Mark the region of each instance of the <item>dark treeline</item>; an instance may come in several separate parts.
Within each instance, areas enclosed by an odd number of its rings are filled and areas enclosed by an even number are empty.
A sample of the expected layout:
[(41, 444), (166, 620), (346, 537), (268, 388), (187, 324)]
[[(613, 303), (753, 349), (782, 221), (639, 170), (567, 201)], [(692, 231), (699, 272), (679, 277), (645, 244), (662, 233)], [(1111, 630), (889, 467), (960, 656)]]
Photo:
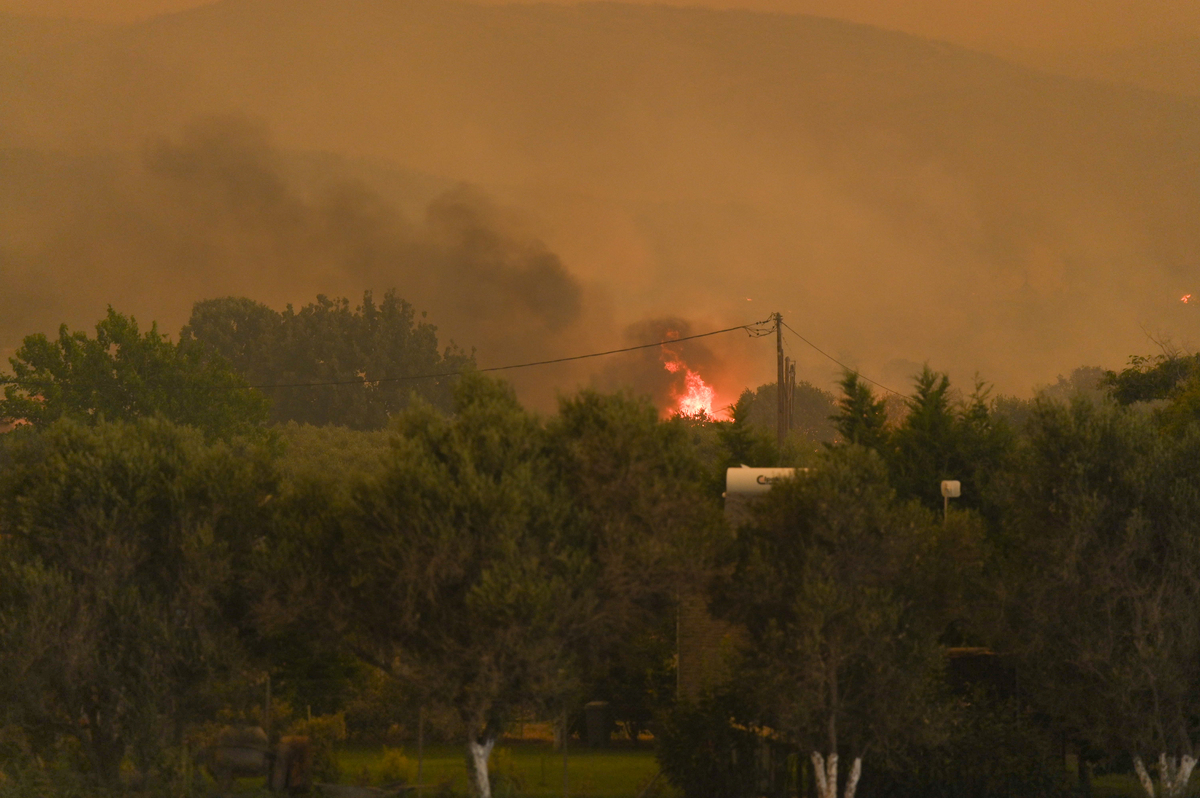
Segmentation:
[[(194, 764), (225, 725), (247, 724), (312, 737), (319, 777), (337, 779), (333, 741), (412, 739), (420, 716), (428, 736), (464, 744), (473, 795), (491, 796), (488, 756), (500, 735), (519, 719), (553, 720), (562, 736), (577, 732), (585, 702), (605, 700), (632, 739), (652, 729), (664, 774), (687, 796), (1088, 796), (1096, 779), (1119, 773), (1154, 796), (1186, 794), (1200, 718), (1200, 358), (1171, 352), (1101, 375), (1082, 371), (1032, 400), (992, 399), (983, 384), (962, 395), (944, 376), (926, 368), (899, 409), (847, 373), (838, 397), (798, 387), (797, 427), (780, 452), (761, 408), (773, 406), (774, 385), (745, 392), (729, 422), (665, 420), (647, 399), (586, 391), (563, 399), (552, 417), (527, 412), (506, 384), (470, 373), (470, 356), (439, 347), (435, 330), (391, 293), (379, 304), (325, 300), (282, 314), (241, 298), (199, 303), (178, 343), (112, 310), (91, 335), (30, 336), (15, 354), (0, 416), (17, 426), (0, 438), (0, 795), (182, 795), (207, 789)], [(709, 613), (736, 628), (723, 673), (693, 702), (675, 692), (675, 608), (681, 594), (701, 595)], [(740, 464), (807, 468), (770, 491), (736, 530), (721, 515), (724, 468)], [(249, 386), (357, 378), (368, 383), (275, 395)], [(466, 370), (454, 379), (382, 383), (380, 377)], [(945, 508), (940, 481), (960, 480), (963, 493)]]

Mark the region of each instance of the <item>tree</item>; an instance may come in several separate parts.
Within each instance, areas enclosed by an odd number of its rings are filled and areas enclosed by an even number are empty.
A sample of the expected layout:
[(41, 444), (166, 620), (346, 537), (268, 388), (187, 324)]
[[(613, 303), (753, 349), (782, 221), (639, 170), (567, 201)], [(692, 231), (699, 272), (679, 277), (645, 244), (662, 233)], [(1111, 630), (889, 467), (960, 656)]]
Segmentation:
[(607, 700), (634, 735), (645, 726), (672, 692), (675, 645), (674, 610), (679, 593), (706, 582), (710, 557), (722, 527), (716, 500), (705, 493), (707, 473), (690, 440), (687, 419), (661, 420), (650, 401), (586, 391), (560, 402), (558, 415), (547, 427), (552, 478), (569, 502), (573, 544), (592, 567), (586, 583), (592, 609), (587, 635), (576, 638), (576, 661), (584, 673), (585, 699)]
[(1200, 731), (1194, 708), (1200, 696), (1200, 626), (1200, 491), (1194, 478), (1200, 457), (1200, 431), (1193, 425), (1178, 436), (1162, 436), (1146, 414), (1076, 398), (1070, 405), (1040, 401), (1014, 466), (1005, 477), (1003, 536), (1012, 648), (1021, 652), (1022, 679), (1036, 705), (1072, 738), (1099, 751), (1133, 755), (1138, 775), (1151, 798), (1156, 794), (1143, 762), (1158, 759), (1163, 796), (1183, 795), (1196, 757), (1193, 742)]
[[(440, 351), (435, 326), (417, 317), (415, 309), (390, 290), (378, 305), (368, 290), (357, 308), (346, 299), (330, 299), (324, 296), (296, 311), (289, 305), (282, 314), (249, 299), (233, 297), (196, 302), (190, 320), (181, 333), (182, 341), (197, 342), (231, 362), (236, 370), (253, 384), (282, 387), (267, 388), (273, 400), (271, 419), (321, 425), (338, 424), (357, 429), (381, 429), (390, 416), (405, 408), (413, 394), (446, 411), (452, 406), (451, 377), (410, 379), (421, 375), (456, 372), (470, 365), (474, 359), (451, 345)], [(342, 383), (307, 387), (308, 383)]]
[(321, 559), (321, 572), (311, 583), (327, 591), (321, 605), (345, 646), (363, 659), (455, 711), (462, 725), (473, 792), (483, 798), (490, 795), (486, 760), (501, 730), (518, 708), (559, 696), (565, 692), (574, 640), (591, 617), (591, 605), (580, 584), (592, 566), (573, 543), (567, 502), (555, 490), (547, 465), (545, 433), (539, 421), (522, 409), (507, 385), (468, 374), (456, 388), (454, 414), (449, 418), (420, 403), (400, 413), (394, 423), (393, 448), (381, 472), (355, 489), (351, 518), (326, 524), (310, 536), (305, 560)]
[(1188, 355), (1169, 347), (1164, 347), (1164, 351), (1159, 355), (1151, 357), (1137, 355), (1130, 357), (1127, 367), (1120, 372), (1106, 371), (1103, 378), (1103, 384), (1118, 403), (1123, 405), (1167, 399), (1178, 386), (1200, 370), (1200, 355)]
[(936, 712), (935, 685), (944, 657), (938, 638), (953, 615), (945, 602), (955, 595), (956, 571), (970, 556), (978, 531), (965, 514), (943, 527), (924, 509), (895, 502), (880, 455), (857, 445), (829, 449), (812, 472), (776, 485), (763, 499), (753, 522), (737, 533), (737, 568), (716, 607), (723, 615), (744, 625), (747, 633), (741, 684), (758, 697), (762, 724), (784, 733), (811, 754), (821, 798), (837, 796), (839, 755), (849, 754), (854, 762), (845, 783), (845, 798), (854, 796), (866, 752), (887, 750), (919, 735)]
[(249, 429), (265, 420), (268, 404), (262, 395), (249, 389), (244, 380), (232, 371), (224, 360), (187, 341), (175, 345), (154, 326), (142, 335), (134, 318), (109, 309), (106, 318), (97, 323), (95, 339), (61, 326), (57, 341), (40, 334), (28, 336), (10, 361), (14, 375), (0, 402), (0, 419), (20, 420), (42, 429), (63, 417), (91, 424), (100, 420), (125, 421), (158, 414), (171, 421), (201, 428), (208, 436), (222, 436)]
[(180, 743), (186, 723), (204, 714), (206, 685), (237, 653), (237, 611), (241, 601), (238, 574), (252, 555), (256, 531), (265, 526), (265, 500), (274, 492), (270, 453), (260, 445), (243, 442), (206, 444), (198, 432), (156, 418), (128, 423), (99, 423), (89, 427), (64, 419), (42, 430), (9, 433), (0, 450), (0, 703), (6, 720), (25, 729), (38, 752), (46, 754), (62, 736), (76, 740), (92, 774), (106, 787), (119, 785), (121, 762), (128, 754), (144, 775), (153, 772), (163, 749)]
[(725, 461), (719, 465), (726, 467), (735, 467), (739, 465), (748, 465), (754, 467), (767, 467), (777, 465), (780, 454), (774, 438), (764, 425), (754, 423), (751, 417), (755, 409), (763, 404), (761, 395), (767, 386), (761, 386), (756, 393), (748, 390), (743, 392), (736, 403), (729, 408), (733, 420), (720, 426), (718, 436), (728, 455)]
[(916, 379), (912, 396), (906, 402), (908, 413), (892, 434), (890, 446), (884, 450), (892, 477), (892, 483), (901, 497), (917, 499), (932, 509), (942, 507), (940, 484), (943, 480), (959, 480), (964, 488), (959, 504), (979, 509), (984, 503), (990, 476), (1000, 465), (1012, 447), (1013, 437), (1007, 425), (991, 410), (988, 388), (978, 381), (971, 395), (961, 402), (952, 401), (949, 378), (926, 367)]
[(1157, 402), (1156, 416), (1164, 431), (1170, 434), (1180, 434), (1189, 425), (1200, 421), (1200, 355), (1187, 355), (1170, 348), (1154, 358), (1139, 356), (1131, 357), (1128, 366), (1119, 373), (1106, 371), (1103, 382), (1110, 394), (1119, 404), (1128, 405), (1145, 402)]
[(880, 450), (887, 445), (888, 438), (886, 402), (875, 399), (869, 387), (863, 383), (857, 373), (847, 371), (840, 383), (843, 393), (837, 404), (837, 413), (830, 417), (843, 442)]

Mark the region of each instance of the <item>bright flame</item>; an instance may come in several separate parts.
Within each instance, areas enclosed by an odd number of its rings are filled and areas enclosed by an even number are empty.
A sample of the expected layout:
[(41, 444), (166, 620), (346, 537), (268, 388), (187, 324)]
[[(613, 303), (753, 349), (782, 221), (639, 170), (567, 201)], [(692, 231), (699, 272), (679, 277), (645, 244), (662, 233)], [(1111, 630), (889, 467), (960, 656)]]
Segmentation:
[(678, 401), (678, 415), (690, 418), (713, 418), (714, 414), (712, 405), (715, 398), (715, 390), (704, 381), (700, 375), (690, 369), (687, 369), (685, 379), (685, 391)]
[(688, 418), (713, 420), (724, 412), (713, 408), (717, 392), (701, 376), (686, 365), (678, 354), (664, 348), (663, 361), (664, 368), (673, 375), (682, 371), (684, 376), (684, 387), (682, 392), (675, 391), (676, 407), (672, 414)]
[(1190, 294), (1186, 294), (1181, 297), (1181, 302), (1186, 304), (1190, 302), (1192, 295)]

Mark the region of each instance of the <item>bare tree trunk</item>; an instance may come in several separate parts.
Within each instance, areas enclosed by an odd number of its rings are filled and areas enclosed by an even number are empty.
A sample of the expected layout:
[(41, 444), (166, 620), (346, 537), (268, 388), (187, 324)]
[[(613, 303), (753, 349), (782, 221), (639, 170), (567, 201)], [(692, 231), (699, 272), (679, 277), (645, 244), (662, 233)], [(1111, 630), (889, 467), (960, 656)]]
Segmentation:
[(1168, 757), (1165, 752), (1160, 754), (1158, 768), (1165, 798), (1181, 798), (1186, 792), (1188, 782), (1196, 763), (1196, 759), (1185, 754), (1181, 760), (1174, 757)]
[(844, 798), (855, 798), (856, 789), (861, 776), (862, 766), (862, 757), (860, 756), (854, 759), (844, 793)]
[(819, 752), (815, 751), (811, 754), (817, 786), (818, 798), (837, 798), (837, 783), (838, 757), (837, 753), (831, 753), (827, 759)]
[(1156, 798), (1156, 793), (1153, 781), (1146, 770), (1144, 765), (1140, 757), (1134, 756), (1134, 763), (1135, 771), (1142, 786), (1150, 798)]
[[(810, 756), (813, 764), (818, 798), (837, 798), (838, 792), (838, 757), (837, 753), (832, 753), (826, 758), (819, 752), (814, 751)], [(854, 759), (844, 791), (844, 798), (855, 798), (857, 787), (861, 777), (862, 767), (862, 756)]]
[(490, 784), (488, 770), (488, 759), (497, 739), (493, 736), (487, 735), (481, 743), (474, 735), (468, 740), (467, 749), (468, 754), (467, 761), (469, 775), (475, 798), (491, 798)]
[[(1162, 798), (1182, 798), (1186, 793), (1189, 781), (1197, 762), (1196, 758), (1186, 755), (1179, 759), (1169, 757), (1165, 752), (1159, 754), (1158, 769)], [(1154, 784), (1140, 757), (1134, 757), (1135, 770), (1142, 786), (1150, 798), (1157, 798)]]

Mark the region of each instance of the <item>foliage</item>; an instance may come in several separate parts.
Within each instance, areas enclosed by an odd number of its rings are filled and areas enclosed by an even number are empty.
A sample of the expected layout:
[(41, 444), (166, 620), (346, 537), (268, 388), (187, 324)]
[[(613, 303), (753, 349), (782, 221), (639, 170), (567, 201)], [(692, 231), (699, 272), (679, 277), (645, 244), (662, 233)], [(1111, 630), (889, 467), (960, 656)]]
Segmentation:
[(586, 577), (591, 608), (587, 634), (573, 641), (588, 700), (607, 700), (633, 734), (645, 727), (672, 692), (674, 643), (673, 605), (679, 589), (704, 581), (710, 552), (722, 527), (715, 502), (704, 497), (705, 469), (689, 442), (690, 424), (684, 419), (660, 422), (652, 404), (626, 396), (584, 392), (560, 403), (559, 415), (547, 428), (551, 473), (568, 506), (570, 545), (591, 565)]
[[(788, 435), (812, 442), (828, 442), (834, 439), (836, 431), (830, 417), (836, 409), (834, 396), (806, 381), (796, 382), (792, 413), (792, 428)], [(767, 438), (773, 442), (777, 421), (777, 391), (774, 383), (766, 383), (753, 390), (745, 389), (733, 407), (740, 408), (747, 425), (769, 434)], [(747, 460), (746, 464), (755, 465)]]
[(830, 417), (842, 442), (879, 450), (886, 446), (889, 436), (887, 425), (888, 418), (885, 401), (874, 398), (870, 388), (861, 379), (857, 373), (847, 371), (841, 381), (842, 395), (837, 402), (836, 413)]
[(92, 778), (111, 788), (120, 782), (120, 763), (128, 755), (142, 775), (157, 773), (165, 746), (180, 744), (184, 724), (209, 710), (207, 691), (238, 653), (237, 632), (241, 599), (236, 574), (252, 554), (255, 529), (261, 525), (263, 500), (274, 490), (269, 450), (244, 442), (206, 444), (197, 432), (153, 418), (131, 424), (100, 423), (90, 427), (62, 420), (44, 430), (13, 432), (3, 443), (4, 468), (0, 469), (0, 683), (4, 719), (26, 728), (34, 753), (52, 751), (67, 737), (74, 740)]
[[(720, 441), (728, 453), (726, 461), (720, 465), (726, 468), (747, 465), (753, 467), (770, 467), (778, 464), (779, 454), (774, 437), (770, 432), (774, 425), (756, 424), (752, 421), (753, 410), (762, 405), (760, 397), (748, 390), (743, 392), (736, 403), (730, 407), (732, 421), (719, 426)], [(762, 393), (764, 386), (757, 393)]]
[(415, 766), (411, 760), (407, 757), (402, 749), (394, 749), (385, 747), (377, 775), (377, 780), (382, 784), (391, 784), (399, 782), (407, 783), (412, 782)]
[(378, 305), (368, 290), (357, 308), (346, 299), (330, 299), (324, 296), (296, 311), (290, 305), (281, 313), (248, 299), (231, 297), (198, 302), (180, 336), (184, 342), (197, 342), (226, 359), (252, 384), (267, 385), (343, 382), (352, 384), (269, 388), (272, 399), (271, 419), (319, 425), (338, 424), (357, 429), (381, 429), (390, 416), (407, 407), (413, 394), (446, 411), (452, 406), (451, 377), (409, 380), (418, 375), (460, 371), (472, 364), (472, 359), (452, 346), (440, 351), (434, 326), (417, 317), (415, 309), (390, 290)]
[(157, 414), (175, 423), (198, 427), (211, 437), (247, 430), (266, 419), (267, 403), (263, 396), (247, 387), (246, 382), (231, 369), (225, 360), (186, 340), (174, 344), (154, 327), (141, 334), (135, 319), (110, 309), (105, 319), (97, 323), (94, 339), (79, 331), (72, 333), (62, 324), (56, 341), (40, 334), (27, 336), (10, 361), (14, 375), (0, 402), (0, 419), (19, 419), (41, 429), (64, 417), (89, 424), (101, 421), (129, 421)]
[(1178, 436), (1162, 436), (1146, 415), (1111, 405), (1096, 406), (1079, 398), (1070, 405), (1039, 403), (1018, 459), (1004, 484), (1002, 537), (1012, 645), (1024, 654), (1022, 667), (1035, 704), (1073, 738), (1102, 751), (1147, 754), (1188, 752), (1200, 729), (1192, 707), (1200, 689), (1200, 675), (1193, 666), (1200, 655), (1200, 487), (1195, 478), (1195, 464), (1200, 461), (1200, 430), (1194, 424)]
[(1156, 356), (1150, 357), (1137, 355), (1130, 357), (1127, 367), (1120, 372), (1106, 371), (1102, 382), (1110, 394), (1119, 404), (1126, 405), (1141, 402), (1169, 399), (1179, 385), (1200, 372), (1200, 355), (1188, 355), (1169, 349)]
[(895, 503), (881, 458), (873, 451), (850, 445), (829, 450), (813, 472), (775, 486), (759, 505), (754, 522), (740, 530), (735, 548), (737, 566), (716, 608), (724, 615), (745, 625), (746, 636), (740, 682), (757, 697), (761, 722), (779, 731), (806, 751), (883, 751), (919, 736), (936, 719), (936, 683), (943, 661), (938, 639), (958, 607), (954, 597), (962, 592), (956, 574), (972, 561), (978, 531), (964, 515), (944, 527), (919, 508)]
[(659, 728), (657, 758), (664, 774), (682, 791), (685, 798), (746, 798), (758, 794), (757, 754), (762, 741), (758, 730), (748, 727), (739, 721), (746, 717), (733, 694), (721, 694), (705, 698), (699, 704), (681, 703), (663, 715)]
[(291, 724), (287, 731), (288, 736), (302, 736), (308, 738), (310, 748), (312, 775), (317, 780), (335, 783), (340, 779), (341, 773), (335, 752), (336, 746), (347, 739), (347, 732), (344, 713), (340, 713), (298, 719)]
[(1034, 798), (1064, 798), (1072, 794), (1060, 764), (1051, 752), (1057, 749), (1051, 730), (1038, 723), (1012, 699), (1001, 699), (980, 689), (962, 697), (955, 705), (944, 727), (945, 737), (912, 748), (886, 760), (865, 774), (861, 788), (867, 795), (885, 795), (895, 798), (1008, 798), (1013, 795)]
[(942, 480), (959, 480), (962, 485), (962, 497), (955, 502), (967, 507), (980, 508), (987, 493), (990, 475), (996, 472), (1011, 449), (1014, 439), (1007, 425), (993, 413), (989, 405), (988, 391), (982, 383), (977, 383), (971, 396), (956, 406), (951, 397), (949, 378), (926, 367), (916, 380), (912, 397), (907, 402), (909, 412), (892, 434), (890, 446), (883, 450), (889, 463), (893, 484), (900, 496), (916, 498), (929, 508), (940, 508), (943, 504), (940, 488)]

